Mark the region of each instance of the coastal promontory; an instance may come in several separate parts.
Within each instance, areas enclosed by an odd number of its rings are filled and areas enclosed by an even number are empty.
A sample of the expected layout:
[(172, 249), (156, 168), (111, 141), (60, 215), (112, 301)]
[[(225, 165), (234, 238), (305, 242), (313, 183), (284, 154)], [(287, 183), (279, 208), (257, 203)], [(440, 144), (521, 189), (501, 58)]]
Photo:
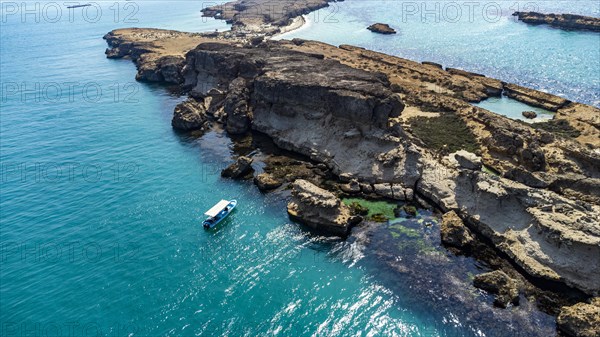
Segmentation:
[[(577, 290), (589, 297), (600, 293), (600, 192), (600, 153), (596, 150), (600, 144), (600, 109), (539, 91), (459, 69), (448, 68), (429, 62), (420, 63), (349, 45), (334, 46), (319, 42), (296, 39), (287, 41), (224, 39), (220, 37), (177, 35), (167, 38), (162, 30), (147, 31), (142, 35), (119, 29), (106, 35), (110, 45), (108, 56), (130, 56), (138, 67), (138, 80), (171, 82), (204, 106), (208, 117), (233, 135), (255, 132), (268, 136), (278, 148), (307, 158), (318, 175), (330, 175), (330, 184), (318, 184), (322, 179), (304, 183), (287, 174), (255, 177), (258, 185), (274, 178), (273, 188), (286, 184), (292, 187), (291, 217), (318, 229), (343, 236), (351, 225), (350, 216), (336, 194), (368, 195), (403, 202), (425, 202), (445, 214), (452, 214), (452, 223), (466, 227), (460, 231), (469, 234), (469, 239), (456, 241), (459, 247), (478, 240), (488, 242), (523, 273), (542, 287)], [(526, 124), (470, 104), (504, 94), (524, 103), (556, 111), (552, 124)], [(332, 222), (308, 211), (321, 196), (330, 201), (328, 211), (343, 214), (344, 222)], [(164, 49), (161, 45), (177, 45), (177, 40), (199, 39), (195, 47), (183, 43), (179, 49)], [(500, 300), (501, 306), (517, 302), (511, 289), (509, 301)], [(163, 67), (165, 60), (178, 60), (173, 67)], [(153, 35), (158, 38), (150, 44), (143, 39)], [(153, 72), (158, 76), (143, 76)]]

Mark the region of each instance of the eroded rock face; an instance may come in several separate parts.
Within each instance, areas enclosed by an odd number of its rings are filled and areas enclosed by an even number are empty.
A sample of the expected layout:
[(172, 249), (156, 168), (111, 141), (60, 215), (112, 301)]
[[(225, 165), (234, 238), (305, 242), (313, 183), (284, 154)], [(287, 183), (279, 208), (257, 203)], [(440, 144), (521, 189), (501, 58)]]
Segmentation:
[(226, 115), (226, 129), (229, 134), (244, 134), (250, 130), (252, 113), (249, 102), (250, 99), (247, 81), (243, 77), (238, 77), (231, 82), (224, 102), (224, 111)]
[(478, 288), (482, 289), (496, 295), (494, 304), (505, 309), (510, 304), (517, 305), (519, 302), (519, 293), (516, 281), (510, 278), (507, 274), (499, 270), (474, 276), (473, 285)]
[(287, 207), (288, 213), (291, 219), (304, 224), (321, 232), (328, 234), (343, 236), (347, 235), (350, 228), (363, 220), (358, 216), (353, 216), (349, 207), (343, 204), (333, 193), (318, 187), (311, 183), (305, 180), (296, 180), (292, 185), (292, 198)]
[(324, 58), (320, 55), (312, 55), (278, 47), (277, 43), (250, 49), (214, 43), (200, 45), (187, 55), (187, 64), (184, 71), (185, 85), (194, 93), (210, 87), (229, 86), (239, 81), (245, 80), (249, 101), (245, 99), (246, 93), (234, 95), (231, 112), (239, 108), (240, 125), (245, 125), (248, 117), (247, 102), (251, 108), (251, 127), (272, 137), (278, 147), (300, 153), (325, 164), (336, 173), (340, 173), (340, 167), (350, 168), (346, 171), (359, 180), (374, 183), (380, 181), (397, 181), (407, 188), (413, 186), (419, 175), (419, 149), (401, 140), (406, 136), (400, 129), (397, 134), (388, 132), (390, 118), (399, 117), (404, 106), (399, 96), (391, 91), (387, 79), (379, 74), (358, 70)]
[(585, 303), (578, 303), (572, 306), (563, 307), (557, 319), (558, 328), (562, 331), (570, 336), (577, 337), (595, 337), (600, 336), (600, 298), (595, 298), (591, 304)]
[(173, 128), (184, 131), (188, 131), (192, 130), (201, 129), (206, 125), (207, 121), (206, 110), (204, 104), (192, 98), (190, 98), (176, 106), (172, 120), (172, 124)]
[(444, 214), (442, 218), (441, 229), (441, 239), (444, 244), (460, 248), (467, 248), (474, 240), (472, 235), (470, 231), (464, 224), (462, 220), (453, 210)]
[(548, 190), (534, 189), (507, 179), (476, 171), (456, 170), (433, 161), (428, 161), (418, 185), (418, 192), (433, 201), (445, 211), (453, 210), (461, 215), (470, 228), (491, 240), (496, 247), (508, 255), (530, 275), (547, 280), (561, 282), (591, 294), (600, 293), (600, 241), (600, 225), (597, 220), (600, 213), (598, 206), (568, 199)]
[(480, 157), (470, 152), (463, 150), (461, 150), (454, 153), (454, 158), (461, 167), (470, 170), (475, 170), (477, 171), (482, 169), (482, 161)]
[(235, 162), (226, 168), (221, 172), (221, 176), (228, 178), (239, 179), (246, 178), (253, 170), (251, 166), (253, 159), (245, 156), (240, 156)]

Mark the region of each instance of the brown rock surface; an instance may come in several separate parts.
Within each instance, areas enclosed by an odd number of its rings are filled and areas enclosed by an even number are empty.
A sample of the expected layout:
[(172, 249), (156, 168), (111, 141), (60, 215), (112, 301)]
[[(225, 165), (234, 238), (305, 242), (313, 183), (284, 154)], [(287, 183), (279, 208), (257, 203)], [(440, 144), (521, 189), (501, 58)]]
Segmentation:
[(510, 278), (507, 274), (499, 270), (481, 274), (474, 276), (473, 285), (478, 288), (482, 289), (496, 295), (494, 304), (505, 309), (510, 304), (517, 305), (519, 302), (519, 292), (516, 281)]
[(345, 205), (332, 193), (316, 186), (305, 180), (298, 180), (292, 184), (292, 198), (287, 207), (288, 213), (291, 219), (302, 223), (321, 232), (336, 235), (343, 236), (347, 235), (350, 228), (362, 220), (359, 216), (353, 216), (349, 207)]
[(541, 24), (545, 24), (567, 30), (588, 30), (600, 32), (600, 18), (573, 14), (546, 14), (535, 12), (516, 12), (512, 15), (518, 17), (518, 19), (526, 23), (536, 25)]
[(222, 169), (221, 176), (223, 177), (237, 179), (246, 178), (247, 175), (252, 172), (252, 158), (246, 157), (241, 155), (235, 162), (223, 170)]
[(199, 102), (195, 99), (189, 97), (187, 100), (181, 103), (176, 106), (172, 120), (172, 126), (176, 129), (187, 131), (198, 129), (202, 129), (208, 121), (205, 108), (203, 102)]
[(563, 307), (557, 319), (558, 328), (562, 331), (570, 336), (577, 337), (596, 337), (600, 336), (600, 299), (596, 298), (591, 301), (591, 304), (585, 303), (578, 303), (572, 306)]
[[(307, 156), (335, 174), (347, 173), (365, 187), (373, 186), (376, 193), (401, 200), (416, 192), (445, 212), (456, 211), (470, 229), (486, 237), (528, 274), (543, 280), (563, 283), (593, 295), (600, 292), (600, 223), (599, 178), (600, 154), (597, 150), (600, 144), (596, 127), (600, 109), (570, 102), (560, 97), (513, 85), (462, 70), (448, 70), (350, 46), (337, 47), (313, 41), (296, 40), (292, 41), (266, 41), (255, 47), (242, 47), (221, 43), (203, 43), (187, 54), (182, 73), (186, 90), (200, 98), (214, 87), (227, 94), (231, 82), (243, 77), (248, 91), (243, 100), (252, 111), (250, 127), (269, 135), (278, 146)], [(516, 98), (557, 110), (556, 118), (581, 131), (581, 136), (569, 137), (551, 130), (539, 129), (468, 104), (499, 93), (504, 87)], [(444, 155), (464, 149), (479, 156), (487, 172), (469, 170), (445, 162)]]
[(254, 177), (254, 182), (258, 187), (261, 191), (266, 191), (275, 189), (281, 186), (283, 182), (279, 180), (272, 175), (267, 173), (262, 173)]
[(372, 32), (373, 32), (381, 34), (396, 34), (396, 31), (387, 24), (379, 23), (375, 23), (366, 28)]
[(470, 231), (464, 224), (462, 220), (453, 210), (444, 214), (442, 218), (441, 227), (441, 239), (444, 244), (460, 248), (466, 248), (472, 243), (474, 239)]

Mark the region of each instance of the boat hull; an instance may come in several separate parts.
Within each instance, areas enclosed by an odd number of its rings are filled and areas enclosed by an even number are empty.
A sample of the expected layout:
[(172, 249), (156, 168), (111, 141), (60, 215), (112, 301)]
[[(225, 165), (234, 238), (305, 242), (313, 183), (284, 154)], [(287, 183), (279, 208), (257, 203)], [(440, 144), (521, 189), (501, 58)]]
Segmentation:
[(215, 227), (220, 223), (224, 221), (235, 208), (237, 205), (237, 200), (230, 200), (229, 204), (227, 205), (227, 209), (225, 210), (215, 217), (204, 220), (202, 224), (205, 229), (210, 229)]

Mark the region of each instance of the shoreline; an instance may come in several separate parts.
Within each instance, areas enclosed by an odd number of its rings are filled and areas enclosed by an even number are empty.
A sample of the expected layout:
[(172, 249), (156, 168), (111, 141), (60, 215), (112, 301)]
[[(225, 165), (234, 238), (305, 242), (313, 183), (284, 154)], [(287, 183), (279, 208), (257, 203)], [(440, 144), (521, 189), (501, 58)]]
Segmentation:
[(301, 28), (308, 23), (304, 15), (299, 16), (295, 17), (294, 17), (295, 18), (291, 19), (292, 22), (288, 25), (281, 28), (280, 27), (280, 32), (268, 37), (268, 39), (282, 38), (281, 37), (281, 36), (290, 32), (297, 30)]

